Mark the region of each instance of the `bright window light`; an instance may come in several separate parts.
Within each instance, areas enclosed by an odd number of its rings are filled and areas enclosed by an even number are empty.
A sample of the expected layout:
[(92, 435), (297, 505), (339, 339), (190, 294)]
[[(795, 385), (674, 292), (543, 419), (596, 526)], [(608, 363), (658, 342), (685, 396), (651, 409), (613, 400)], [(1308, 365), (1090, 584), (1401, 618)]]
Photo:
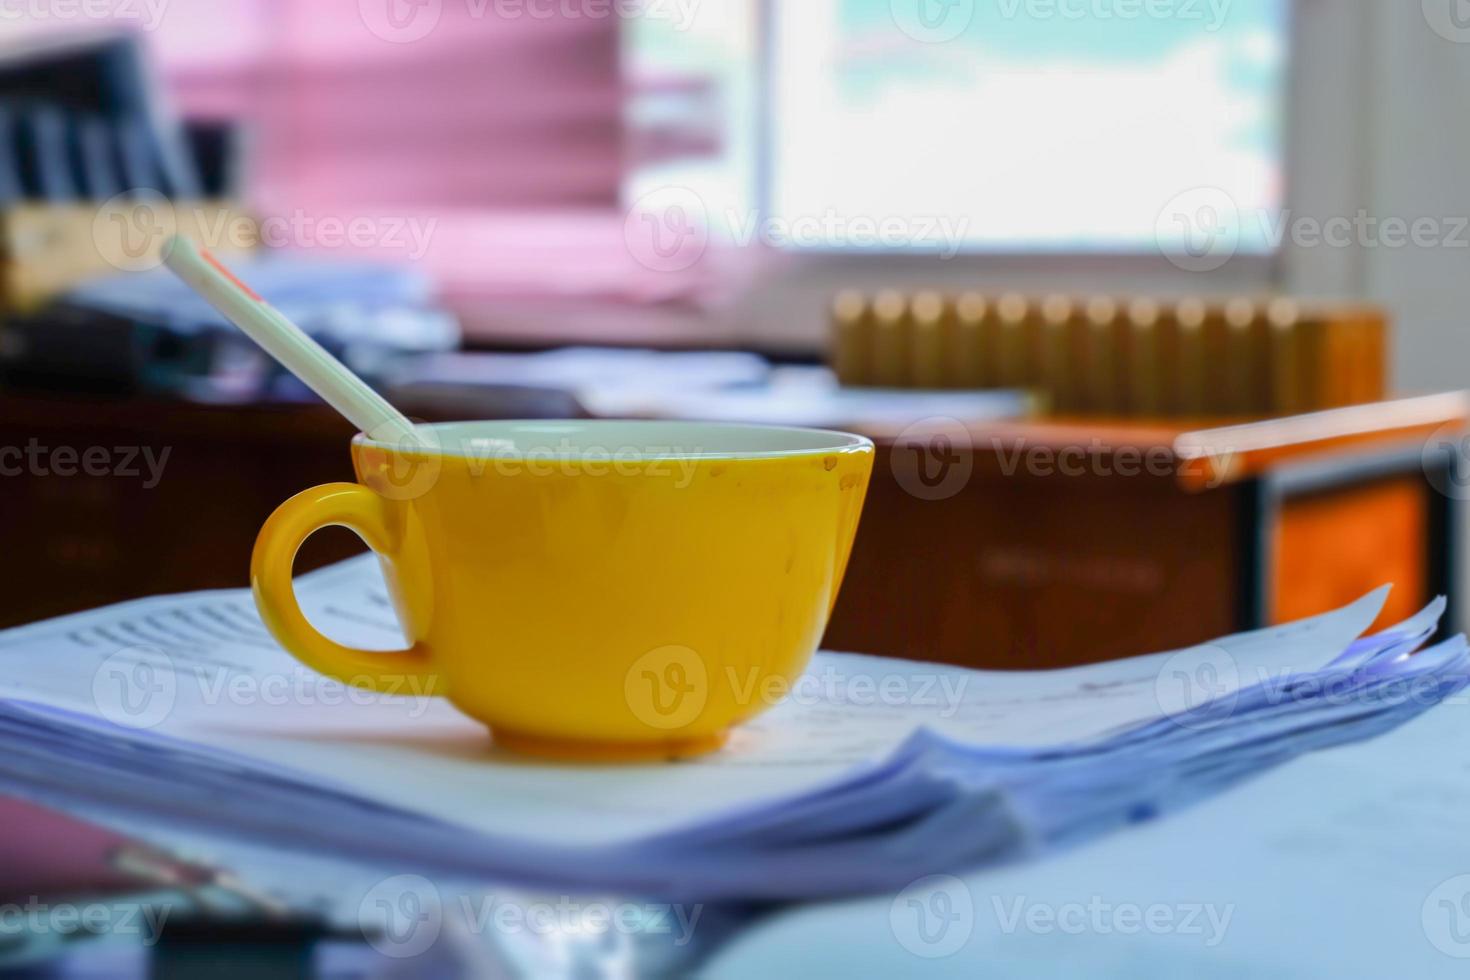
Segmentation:
[(1227, 223), (1237, 254), (1269, 254), (1283, 205), (1282, 114), (1287, 43), (1287, 0), (772, 0), (767, 224), (783, 232), (781, 244), (810, 247), (1122, 254), (1196, 249), (1201, 235), (1216, 237)]

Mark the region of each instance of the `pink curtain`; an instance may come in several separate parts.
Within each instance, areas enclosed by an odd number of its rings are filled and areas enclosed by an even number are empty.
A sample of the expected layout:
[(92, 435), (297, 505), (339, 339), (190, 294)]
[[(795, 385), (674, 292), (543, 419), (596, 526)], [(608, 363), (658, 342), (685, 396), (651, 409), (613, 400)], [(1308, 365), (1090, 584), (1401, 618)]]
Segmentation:
[[(643, 307), (650, 303), (701, 304), (712, 293), (712, 272), (701, 254), (686, 261), (650, 261), (619, 204), (625, 147), (618, 17), (545, 17), (557, 4), (509, 4), (480, 0), (175, 0), (161, 30), (149, 36), (177, 109), (189, 116), (240, 118), (253, 128), (249, 175), (252, 202), (261, 214), (360, 217), (433, 223), (422, 253), (411, 257), (434, 275), (443, 299), (473, 320), (494, 320), (506, 304), (592, 302), (603, 312), (609, 303)], [(393, 43), (389, 9), (410, 19), (412, 41)], [(403, 250), (372, 248), (373, 255), (403, 260)], [(596, 312), (587, 335), (596, 336), (606, 319)]]
[(617, 203), (623, 152), (618, 20), (614, 17), (546, 18), (535, 5), (501, 5), (492, 0), (209, 0), (205, 3), (175, 3), (153, 40), (177, 105), (186, 115), (242, 117), (253, 122), (252, 184), (266, 207), (338, 208), (355, 206), (472, 207), (613, 206)]

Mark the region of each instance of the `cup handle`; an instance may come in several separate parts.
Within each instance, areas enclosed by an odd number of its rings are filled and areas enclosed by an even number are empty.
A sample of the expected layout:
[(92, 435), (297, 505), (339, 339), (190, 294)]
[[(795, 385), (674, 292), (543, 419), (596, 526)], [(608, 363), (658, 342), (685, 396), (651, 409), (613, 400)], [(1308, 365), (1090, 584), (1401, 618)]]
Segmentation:
[(320, 486), (298, 494), (280, 506), (262, 528), (252, 554), (251, 581), (257, 608), (268, 630), (289, 653), (318, 672), (350, 685), (389, 694), (427, 694), (438, 690), (438, 677), (422, 645), (396, 652), (363, 651), (342, 645), (317, 632), (301, 611), (292, 585), (294, 559), (301, 545), (312, 533), (329, 526), (343, 526), (355, 532), (372, 550), (391, 561), (398, 550), (401, 535), (393, 530), (392, 503), (364, 486), (342, 483)]

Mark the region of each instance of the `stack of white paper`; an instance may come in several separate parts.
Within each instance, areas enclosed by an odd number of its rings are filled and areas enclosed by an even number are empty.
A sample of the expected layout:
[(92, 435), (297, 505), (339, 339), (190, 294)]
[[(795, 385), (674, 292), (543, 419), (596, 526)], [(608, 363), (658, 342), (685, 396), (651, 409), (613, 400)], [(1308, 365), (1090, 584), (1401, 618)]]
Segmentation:
[[(1400, 724), (1466, 685), (1470, 656), (1463, 638), (1411, 656), (1436, 630), (1442, 603), (1381, 636), (1359, 639), (1383, 607), (1383, 591), (1329, 615), (1184, 651), (1061, 671), (1010, 675), (823, 652), (783, 703), (736, 733), (725, 753), (673, 765), (608, 767), (543, 764), (497, 751), (481, 726), (439, 701), (368, 694), (318, 677), (285, 654), (265, 633), (246, 590), (149, 599), (0, 633), (0, 788), (56, 805), (147, 823), (165, 841), (171, 828), (209, 828), (291, 847), (364, 856), (542, 885), (703, 900), (812, 898), (896, 887), (926, 873), (1019, 859), (1177, 808), (1315, 748), (1361, 739)], [(344, 642), (386, 650), (402, 643), (375, 563), (361, 558), (298, 580), (298, 594), (313, 621)]]

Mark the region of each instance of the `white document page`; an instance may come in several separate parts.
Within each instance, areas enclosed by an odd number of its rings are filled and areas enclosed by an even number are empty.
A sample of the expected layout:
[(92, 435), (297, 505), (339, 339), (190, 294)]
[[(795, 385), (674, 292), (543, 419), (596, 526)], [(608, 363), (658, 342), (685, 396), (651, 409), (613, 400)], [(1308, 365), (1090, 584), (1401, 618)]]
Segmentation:
[[(0, 633), (0, 697), (57, 705), (134, 727), (248, 755), (287, 772), (482, 832), (581, 843), (610, 843), (676, 827), (738, 805), (806, 789), (888, 754), (921, 725), (986, 746), (1040, 746), (1091, 737), (1161, 715), (1170, 665), (1230, 664), (1233, 683), (1242, 684), (1326, 664), (1372, 623), (1383, 603), (1383, 590), (1326, 616), (1225, 640), (1210, 648), (1051, 672), (1000, 673), (822, 652), (783, 703), (735, 732), (726, 751), (675, 764), (606, 767), (548, 764), (498, 751), (482, 726), (441, 700), (373, 695), (321, 678), (282, 651), (264, 630), (245, 589), (144, 600)], [(403, 645), (376, 563), (364, 557), (300, 579), (297, 587), (303, 606), (319, 628), (343, 642), (382, 650)]]

